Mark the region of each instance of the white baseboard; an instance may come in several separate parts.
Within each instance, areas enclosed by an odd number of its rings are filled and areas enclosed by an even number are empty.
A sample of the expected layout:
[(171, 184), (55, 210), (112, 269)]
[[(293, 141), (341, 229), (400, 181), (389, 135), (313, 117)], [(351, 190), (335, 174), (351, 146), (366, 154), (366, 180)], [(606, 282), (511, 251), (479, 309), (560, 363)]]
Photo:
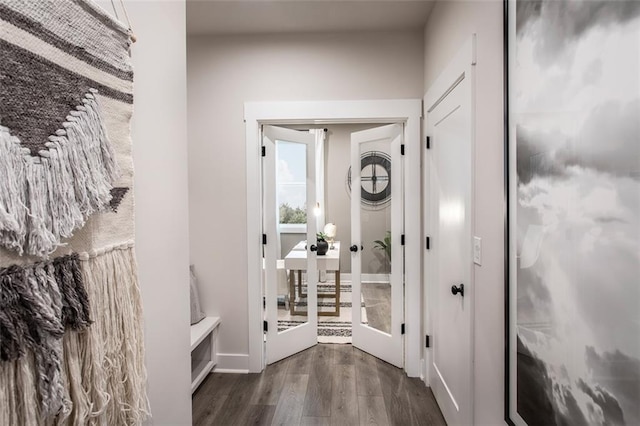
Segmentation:
[(429, 353), (427, 353), (425, 358), (421, 360), (421, 373), (422, 379), (428, 388), (429, 386), (430, 388), (429, 366), (429, 361), (430, 357)]
[(223, 369), (215, 368), (215, 369), (211, 371), (211, 373), (215, 373), (232, 374), (248, 374), (250, 370), (246, 369), (245, 370), (237, 369)]
[(233, 354), (217, 353), (217, 363), (214, 372), (223, 373), (249, 373), (249, 354)]
[[(389, 283), (389, 274), (370, 274), (361, 274), (361, 282), (371, 282), (378, 283), (376, 282), (384, 283)], [(351, 273), (340, 273), (341, 280), (351, 281), (352, 278)]]

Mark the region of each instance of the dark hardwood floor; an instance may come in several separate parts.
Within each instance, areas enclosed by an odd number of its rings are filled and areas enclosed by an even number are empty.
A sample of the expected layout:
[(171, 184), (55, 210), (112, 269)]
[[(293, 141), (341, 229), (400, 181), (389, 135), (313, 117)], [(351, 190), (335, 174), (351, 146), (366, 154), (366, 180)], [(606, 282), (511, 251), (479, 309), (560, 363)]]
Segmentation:
[(419, 379), (407, 377), (403, 371), (349, 345), (321, 344), (267, 367), (261, 374), (210, 374), (192, 397), (193, 425), (412, 425), (442, 425), (446, 424), (430, 390)]
[(362, 298), (363, 296), (369, 326), (387, 333), (391, 333), (391, 286), (387, 283), (371, 283), (363, 282), (361, 286)]

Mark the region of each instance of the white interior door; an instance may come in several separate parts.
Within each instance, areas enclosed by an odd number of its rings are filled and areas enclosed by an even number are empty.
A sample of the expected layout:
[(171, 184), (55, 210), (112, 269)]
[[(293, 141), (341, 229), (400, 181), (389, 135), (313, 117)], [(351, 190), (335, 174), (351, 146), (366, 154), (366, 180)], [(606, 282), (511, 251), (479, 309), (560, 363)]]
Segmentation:
[[(315, 249), (316, 235), (316, 224), (312, 207), (316, 205), (315, 164), (315, 137), (312, 133), (265, 125), (263, 131), (263, 231), (266, 237), (263, 253), (263, 286), (265, 297), (265, 314), (267, 323), (266, 350), (267, 363), (270, 364), (317, 344), (317, 262)], [(278, 231), (280, 223), (292, 223), (296, 226), (306, 227), (306, 234), (298, 234), (312, 244), (306, 244), (306, 251), (291, 253), (281, 253)]]
[[(403, 139), (403, 124), (392, 124), (351, 134), (351, 248), (352, 294), (352, 343), (356, 347), (398, 367), (403, 367), (402, 337), (404, 280), (402, 235), (403, 231), (403, 168), (401, 150)], [(364, 308), (358, 309), (358, 301), (364, 302)], [(390, 245), (390, 251), (382, 247)]]
[(473, 87), (473, 39), (463, 49), (427, 93), (425, 106), (427, 110), (427, 133), (430, 145), (428, 159), (430, 190), (430, 219), (427, 231), (432, 240), (427, 277), (429, 283), (427, 295), (430, 307), (432, 344), (429, 371), (432, 390), (446, 420), (449, 425), (472, 425), (472, 324), (473, 292), (471, 255), (472, 251), (472, 177), (473, 119), (472, 115)]

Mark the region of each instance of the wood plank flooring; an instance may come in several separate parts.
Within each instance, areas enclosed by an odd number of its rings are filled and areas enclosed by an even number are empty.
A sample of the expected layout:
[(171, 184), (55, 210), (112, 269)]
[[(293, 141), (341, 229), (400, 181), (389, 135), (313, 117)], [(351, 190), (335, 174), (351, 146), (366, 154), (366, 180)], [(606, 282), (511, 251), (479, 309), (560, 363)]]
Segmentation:
[(391, 286), (387, 283), (371, 283), (363, 282), (361, 288), (362, 296), (364, 300), (369, 326), (376, 329), (387, 333), (391, 333)]
[(446, 424), (430, 390), (419, 379), (407, 377), (403, 371), (349, 345), (321, 344), (267, 367), (261, 374), (210, 374), (192, 397), (193, 425), (215, 425), (431, 425), (438, 426)]

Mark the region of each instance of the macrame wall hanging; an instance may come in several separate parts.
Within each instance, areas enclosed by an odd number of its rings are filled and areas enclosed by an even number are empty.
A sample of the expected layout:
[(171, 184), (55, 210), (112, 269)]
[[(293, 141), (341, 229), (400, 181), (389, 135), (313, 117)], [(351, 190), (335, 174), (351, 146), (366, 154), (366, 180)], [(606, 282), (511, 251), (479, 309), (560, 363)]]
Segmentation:
[(141, 303), (133, 245), (134, 236), (130, 123), (133, 107), (133, 73), (129, 56), (130, 32), (89, 0), (0, 0), (0, 425), (78, 424), (122, 425), (139, 424), (149, 415), (144, 362)]

